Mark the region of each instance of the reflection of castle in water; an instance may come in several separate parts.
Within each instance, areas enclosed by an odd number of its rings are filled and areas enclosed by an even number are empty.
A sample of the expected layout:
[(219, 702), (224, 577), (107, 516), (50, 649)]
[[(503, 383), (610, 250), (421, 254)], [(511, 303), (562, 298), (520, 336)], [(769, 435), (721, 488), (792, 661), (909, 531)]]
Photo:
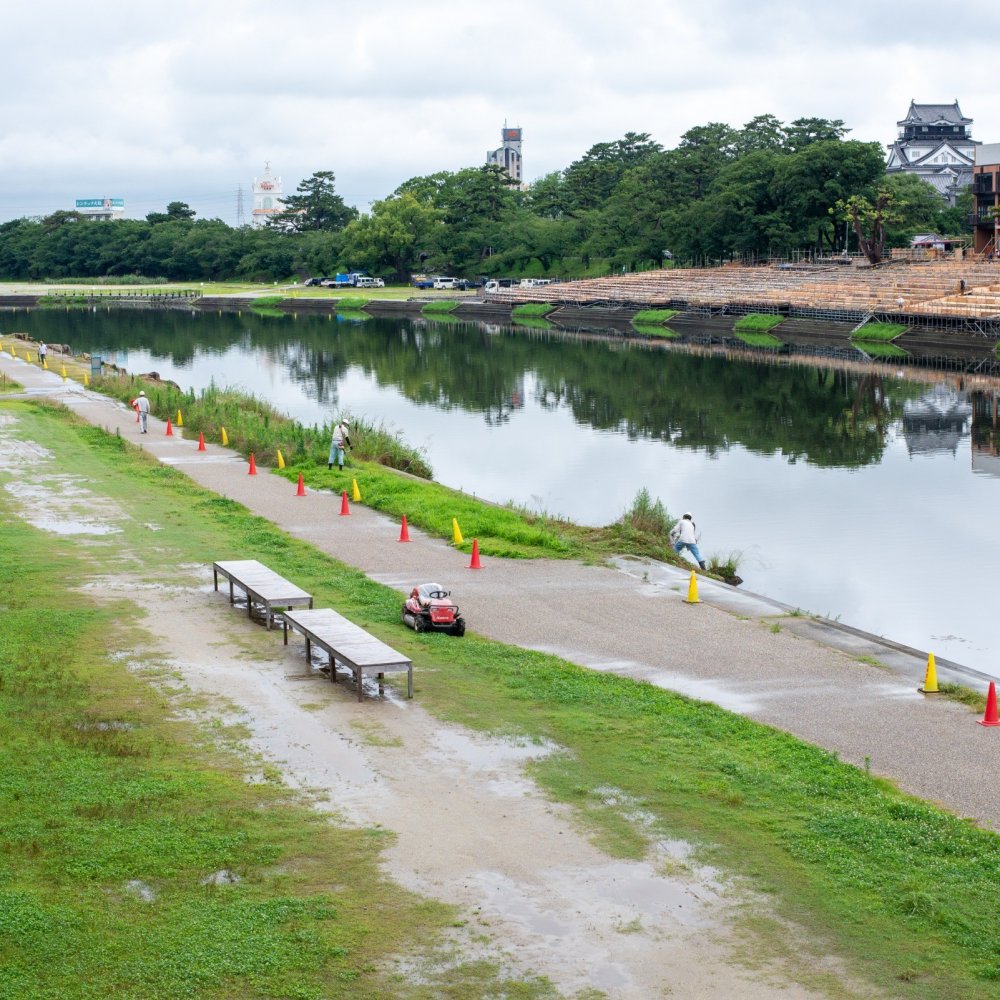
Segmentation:
[(972, 469), (976, 473), (1000, 478), (1000, 392), (978, 391), (971, 393), (973, 413), (972, 442)]
[(960, 442), (967, 432), (968, 423), (973, 411), (967, 395), (945, 384), (938, 384), (918, 399), (904, 402), (902, 420), (903, 434), (910, 455), (943, 452), (956, 453)]

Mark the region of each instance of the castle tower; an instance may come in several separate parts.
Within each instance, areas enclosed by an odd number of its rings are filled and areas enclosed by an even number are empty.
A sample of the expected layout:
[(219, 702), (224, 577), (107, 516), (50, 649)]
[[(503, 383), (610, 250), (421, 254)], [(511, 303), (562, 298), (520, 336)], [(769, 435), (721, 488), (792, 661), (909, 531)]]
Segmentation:
[(954, 204), (963, 187), (971, 183), (976, 147), (981, 143), (971, 138), (972, 120), (963, 115), (956, 99), (952, 104), (919, 104), (912, 100), (906, 118), (897, 122), (898, 132), (897, 140), (888, 146), (886, 173), (912, 173), (931, 184), (950, 204)]
[(281, 177), (275, 178), (270, 169), (269, 163), (265, 163), (264, 175), (259, 179), (255, 177), (252, 185), (253, 199), (253, 206), (251, 216), (252, 224), (259, 227), (266, 224), (269, 218), (279, 215), (284, 209)]
[(500, 166), (512, 180), (519, 184), (523, 183), (522, 140), (522, 128), (507, 128), (506, 121), (501, 131), (502, 146), (497, 149), (487, 152), (487, 164), (494, 164)]

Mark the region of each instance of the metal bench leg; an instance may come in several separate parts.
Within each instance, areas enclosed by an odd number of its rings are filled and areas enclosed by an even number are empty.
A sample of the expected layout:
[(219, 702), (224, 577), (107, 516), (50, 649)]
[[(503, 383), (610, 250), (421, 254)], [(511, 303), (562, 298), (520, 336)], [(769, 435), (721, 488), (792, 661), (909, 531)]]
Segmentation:
[(356, 670), (356, 681), (358, 701), (361, 702), (363, 698), (363, 671), (359, 666)]
[(413, 670), (411, 665), (407, 671), (407, 697), (412, 700), (413, 697)]
[(377, 676), (378, 680), (378, 689), (380, 697), (384, 697), (384, 673), (380, 672)]

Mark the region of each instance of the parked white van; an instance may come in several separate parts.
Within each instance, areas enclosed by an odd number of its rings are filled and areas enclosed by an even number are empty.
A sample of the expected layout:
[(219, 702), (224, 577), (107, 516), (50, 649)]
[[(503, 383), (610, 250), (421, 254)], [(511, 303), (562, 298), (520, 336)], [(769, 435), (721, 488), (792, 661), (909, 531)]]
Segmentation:
[(384, 280), (380, 278), (374, 278), (366, 276), (361, 276), (356, 279), (355, 283), (355, 287), (360, 288), (380, 288), (384, 287)]
[(544, 286), (552, 283), (551, 279), (535, 278), (523, 278), (520, 282), (520, 287), (530, 288)]
[(433, 285), (434, 289), (441, 289), (452, 290), (457, 288), (458, 279), (452, 277), (439, 276), (435, 277)]

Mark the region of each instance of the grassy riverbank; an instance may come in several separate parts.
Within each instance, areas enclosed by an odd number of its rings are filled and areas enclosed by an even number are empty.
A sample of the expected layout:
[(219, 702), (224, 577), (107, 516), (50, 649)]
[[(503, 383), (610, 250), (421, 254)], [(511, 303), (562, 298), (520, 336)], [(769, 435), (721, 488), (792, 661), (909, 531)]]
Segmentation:
[(483, 554), (510, 557), (572, 557), (596, 561), (614, 553), (644, 555), (686, 565), (672, 550), (667, 536), (674, 521), (661, 506), (661, 517), (651, 520), (642, 506), (651, 499), (642, 490), (632, 508), (611, 525), (597, 529), (582, 527), (560, 518), (507, 505), (492, 504), (431, 481), (432, 472), (424, 456), (386, 428), (357, 417), (352, 418), (352, 452), (344, 473), (326, 468), (332, 425), (305, 427), (276, 410), (271, 404), (239, 391), (212, 387), (196, 395), (166, 383), (153, 383), (133, 377), (105, 374), (94, 380), (93, 387), (127, 403), (142, 389), (148, 394), (154, 415), (175, 421), (180, 410), (184, 426), (174, 431), (195, 439), (202, 432), (208, 441), (220, 441), (223, 428), (230, 446), (263, 465), (276, 466), (279, 450), (287, 467), (281, 473), (294, 482), (301, 472), (310, 487), (348, 491), (356, 478), (365, 504), (398, 518), (405, 514), (410, 524), (438, 537), (452, 539), (455, 519), (465, 539), (462, 546), (468, 551), (475, 537)]
[[(398, 625), (398, 595), (161, 465), (122, 440), (44, 406), (5, 404), (24, 439), (44, 442), (51, 454), (46, 475), (75, 477), (123, 513), (120, 534), (73, 548), (64, 537), (25, 527), (9, 494), (0, 491), (0, 567), (6, 615), (0, 638), (0, 745), (5, 777), (0, 794), (5, 850), (0, 918), (7, 930), (0, 984), (12, 996), (256, 997), (497, 996), (497, 969), (450, 969), (430, 989), (388, 982), (378, 956), (418, 950), (452, 918), (444, 908), (414, 899), (380, 877), (376, 864), (386, 832), (340, 829), (303, 807), (278, 783), (246, 784), (247, 768), (181, 714), (168, 696), (126, 665), (143, 641), (128, 603), (98, 607), (81, 585), (113, 573), (195, 587), (182, 567), (253, 554), (416, 660), (418, 699), (431, 712), (476, 728), (556, 743), (565, 752), (535, 763), (531, 772), (552, 797), (570, 804), (603, 848), (614, 856), (642, 857), (653, 839), (678, 837), (699, 845), (699, 858), (746, 878), (780, 917), (807, 927), (821, 954), (776, 920), (747, 914), (755, 958), (782, 955), (808, 983), (848, 998), (845, 977), (862, 977), (894, 997), (979, 999), (993, 996), (1000, 973), (1000, 928), (992, 915), (1000, 839), (914, 799), (815, 747), (712, 706), (609, 674), (591, 672), (542, 654), (479, 639), (413, 634)], [(224, 868), (241, 874), (239, 885), (205, 888), (199, 878)], [(542, 985), (505, 982), (506, 996), (547, 996)], [(155, 905), (130, 893), (133, 878), (157, 888)]]

